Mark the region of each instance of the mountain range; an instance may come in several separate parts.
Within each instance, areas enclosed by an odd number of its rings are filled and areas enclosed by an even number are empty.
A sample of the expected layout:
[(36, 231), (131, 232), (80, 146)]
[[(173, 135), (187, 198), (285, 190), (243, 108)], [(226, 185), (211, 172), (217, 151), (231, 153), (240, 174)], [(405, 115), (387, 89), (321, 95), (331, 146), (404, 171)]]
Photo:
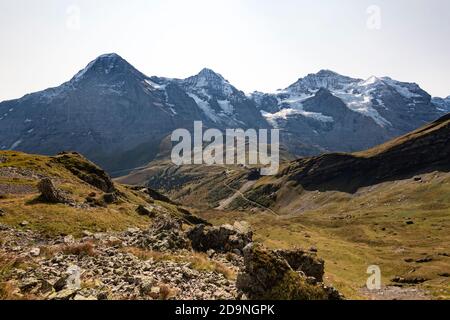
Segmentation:
[(325, 69), (300, 79), (285, 89), (272, 93), (255, 92), (249, 95), (230, 84), (224, 77), (210, 69), (203, 69), (197, 75), (183, 79), (146, 76), (117, 54), (104, 54), (94, 60), (67, 82), (58, 87), (26, 95), (20, 99), (0, 102), (0, 150), (10, 149), (42, 154), (53, 154), (66, 150), (78, 151), (104, 167), (113, 175), (121, 175), (154, 159), (162, 142), (174, 129), (183, 128), (192, 129), (194, 121), (201, 120), (206, 127), (222, 129), (229, 128), (268, 128), (275, 127), (281, 129), (281, 142), (294, 156), (307, 156), (336, 151), (353, 152), (369, 148), (411, 131), (438, 118), (450, 111), (450, 98), (433, 98), (416, 84), (397, 81), (387, 77), (380, 78), (372, 77), (366, 80), (351, 78)]

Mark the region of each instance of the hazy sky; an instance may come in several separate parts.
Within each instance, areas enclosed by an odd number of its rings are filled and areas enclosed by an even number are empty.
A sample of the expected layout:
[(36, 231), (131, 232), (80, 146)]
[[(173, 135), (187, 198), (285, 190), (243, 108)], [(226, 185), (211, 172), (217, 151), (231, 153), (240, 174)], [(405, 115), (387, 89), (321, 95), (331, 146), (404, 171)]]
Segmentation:
[(304, 75), (323, 69), (330, 69), (349, 76), (367, 78), (372, 75), (389, 76), (398, 80), (416, 82), (431, 94), (437, 96), (450, 96), (450, 0), (255, 0), (60, 0), (0, 0), (0, 100), (17, 98), (27, 93), (58, 85), (69, 79), (99, 54), (116, 52), (145, 74), (183, 78), (197, 73), (204, 67), (209, 67), (220, 73), (238, 88), (249, 92), (254, 90), (271, 91), (285, 87)]

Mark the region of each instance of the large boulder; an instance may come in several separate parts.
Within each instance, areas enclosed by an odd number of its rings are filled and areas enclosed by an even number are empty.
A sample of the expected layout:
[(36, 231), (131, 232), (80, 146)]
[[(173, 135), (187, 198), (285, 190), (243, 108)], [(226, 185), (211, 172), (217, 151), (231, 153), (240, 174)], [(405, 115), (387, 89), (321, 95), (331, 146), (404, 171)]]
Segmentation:
[(244, 267), (238, 275), (236, 286), (247, 298), (254, 300), (318, 300), (341, 299), (341, 295), (334, 289), (326, 286), (320, 283), (316, 284), (311, 283), (308, 278), (300, 273), (293, 270), (287, 261), (278, 254), (272, 251), (266, 250), (262, 246), (254, 244), (250, 244), (244, 248)]
[(243, 223), (235, 223), (235, 226), (227, 225), (223, 225), (219, 227), (210, 227), (203, 224), (197, 225), (193, 227), (187, 232), (187, 236), (191, 241), (193, 250), (205, 252), (211, 249), (221, 252), (232, 252), (241, 253), (245, 246), (252, 242), (253, 232)]
[(40, 198), (44, 201), (50, 203), (63, 203), (65, 204), (70, 203), (70, 200), (64, 195), (62, 191), (58, 190), (53, 183), (51, 179), (47, 178), (43, 178), (38, 184), (38, 189), (41, 194)]

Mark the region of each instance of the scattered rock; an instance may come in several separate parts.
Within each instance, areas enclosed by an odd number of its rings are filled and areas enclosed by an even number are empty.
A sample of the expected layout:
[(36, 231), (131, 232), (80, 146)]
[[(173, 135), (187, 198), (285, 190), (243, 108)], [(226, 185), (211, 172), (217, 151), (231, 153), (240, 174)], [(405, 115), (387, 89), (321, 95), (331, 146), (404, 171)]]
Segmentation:
[(216, 250), (210, 249), (206, 252), (209, 258), (212, 258), (216, 252), (214, 251)]
[(97, 296), (97, 300), (108, 300), (109, 298), (108, 293), (104, 292), (100, 292)]
[(73, 300), (78, 301), (92, 301), (99, 300), (96, 297), (92, 296), (88, 296), (86, 297), (80, 294), (76, 294), (74, 298), (73, 299)]
[(63, 243), (66, 244), (73, 244), (75, 241), (74, 237), (72, 235), (68, 235), (63, 238)]
[(138, 228), (128, 228), (127, 230), (127, 234), (130, 235), (132, 235), (140, 232), (141, 230)]
[(0, 217), (2, 217), (6, 215), (6, 212), (2, 209), (0, 209)]
[(182, 221), (169, 215), (164, 214), (156, 217), (153, 226), (148, 230), (137, 234), (135, 242), (136, 245), (143, 248), (160, 251), (170, 251), (184, 249), (191, 249), (191, 244), (182, 229)]
[(103, 240), (106, 236), (106, 234), (105, 233), (97, 232), (99, 233), (94, 233), (93, 238), (96, 240)]
[(66, 271), (64, 275), (55, 282), (53, 286), (56, 292), (58, 292), (65, 289), (75, 290), (79, 290), (81, 287), (80, 277), (81, 271), (79, 267), (75, 266), (70, 266)]
[(35, 287), (39, 284), (39, 280), (35, 278), (27, 278), (23, 280), (22, 281), (19, 286), (19, 288), (22, 292), (26, 292), (31, 290), (31, 289)]
[(29, 222), (25, 220), (21, 222), (20, 225), (20, 226), (24, 227), (29, 225)]
[(48, 298), (50, 300), (69, 300), (74, 297), (77, 293), (78, 290), (68, 289), (63, 289), (63, 290), (51, 294)]
[(67, 285), (68, 276), (66, 276), (59, 278), (53, 285), (53, 286), (56, 292), (58, 292), (64, 289)]
[(150, 296), (155, 299), (159, 298), (161, 292), (161, 288), (159, 287), (152, 287), (150, 291)]
[(30, 255), (34, 257), (38, 257), (39, 256), (41, 251), (40, 248), (36, 247), (37, 248), (32, 248), (30, 251)]
[(415, 222), (411, 220), (407, 220), (409, 221), (406, 221), (406, 225), (413, 225), (414, 223)]
[(442, 273), (437, 274), (442, 277), (450, 277), (450, 273), (446, 272)]
[(88, 237), (92, 237), (93, 235), (93, 233), (89, 231), (85, 230), (82, 232), (83, 236)]

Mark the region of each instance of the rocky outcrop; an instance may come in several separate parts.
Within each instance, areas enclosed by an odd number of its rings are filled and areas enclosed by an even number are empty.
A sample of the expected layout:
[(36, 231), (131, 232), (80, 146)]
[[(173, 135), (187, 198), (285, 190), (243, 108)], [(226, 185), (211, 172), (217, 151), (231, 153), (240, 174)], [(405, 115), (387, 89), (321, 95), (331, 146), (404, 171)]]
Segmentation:
[(358, 188), (373, 185), (381, 182), (414, 177), (425, 172), (431, 172), (435, 170), (448, 171), (450, 168), (448, 160), (450, 155), (450, 114), (418, 130), (370, 150), (357, 154), (328, 154), (317, 157), (299, 159), (291, 163), (278, 176), (284, 176), (308, 190), (335, 190), (354, 193)]
[(153, 217), (156, 215), (154, 207), (148, 206), (139, 205), (136, 210), (136, 212), (140, 215), (144, 216)]
[(107, 193), (102, 196), (103, 200), (106, 204), (110, 204), (117, 203), (119, 199), (119, 197), (117, 193), (113, 192), (114, 193)]
[(262, 246), (254, 244), (250, 244), (244, 248), (244, 269), (239, 273), (236, 284), (238, 289), (248, 298), (254, 300), (329, 300), (342, 299), (341, 295), (334, 289), (321, 283), (316, 283), (307, 278), (303, 273), (294, 271), (286, 260), (276, 253), (265, 249)]
[(102, 191), (106, 193), (114, 193), (116, 190), (114, 184), (111, 179), (109, 175), (102, 169), (82, 156), (81, 154), (74, 152), (63, 152), (53, 159), (54, 161), (62, 165), (73, 174), (85, 182)]
[(184, 249), (191, 249), (191, 245), (189, 240), (182, 229), (183, 221), (167, 214), (161, 214), (156, 217), (152, 226), (147, 230), (142, 232), (136, 236), (133, 245), (146, 249), (161, 251), (172, 251)]
[(147, 194), (149, 195), (149, 196), (152, 200), (165, 202), (173, 204), (173, 201), (167, 197), (160, 193), (150, 188), (147, 187), (142, 190), (142, 191)]
[(249, 227), (244, 223), (235, 223), (234, 226), (229, 225), (225, 225), (218, 227), (208, 227), (202, 224), (192, 227), (187, 233), (187, 237), (192, 241), (192, 247), (196, 250), (205, 252), (211, 249), (221, 252), (234, 252), (240, 254), (246, 245), (252, 242), (252, 238), (253, 234)]
[(316, 281), (321, 282), (323, 281), (324, 271), (324, 262), (322, 259), (318, 258), (316, 254), (311, 252), (306, 252), (302, 250), (277, 250), (273, 252), (278, 255), (282, 258), (286, 260), (290, 266), (294, 271), (300, 271), (304, 273), (307, 277), (312, 277), (316, 279)]

